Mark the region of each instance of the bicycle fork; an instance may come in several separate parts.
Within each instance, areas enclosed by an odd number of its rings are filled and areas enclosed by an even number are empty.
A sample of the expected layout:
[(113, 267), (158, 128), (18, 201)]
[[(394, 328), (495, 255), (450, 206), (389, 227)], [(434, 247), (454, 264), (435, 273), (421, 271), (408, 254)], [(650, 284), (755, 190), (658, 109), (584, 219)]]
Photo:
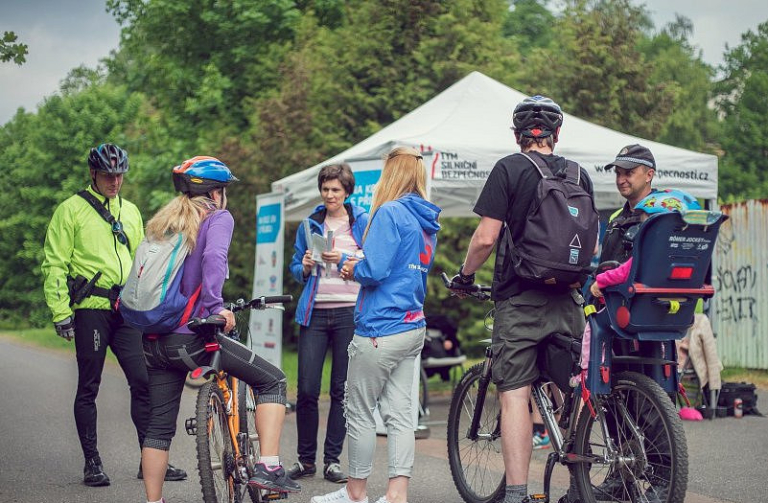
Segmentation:
[(491, 378), (491, 367), (492, 359), (490, 346), (485, 349), (486, 357), (483, 367), (481, 376), (478, 383), (478, 391), (476, 400), (469, 429), (467, 433), (467, 438), (473, 441), (477, 441), (480, 437), (486, 440), (492, 440), (494, 435), (500, 435), (500, 431), (495, 431), (500, 429), (500, 420), (497, 420), (497, 424), (496, 428), (493, 432), (480, 435), (478, 432), (487, 389)]

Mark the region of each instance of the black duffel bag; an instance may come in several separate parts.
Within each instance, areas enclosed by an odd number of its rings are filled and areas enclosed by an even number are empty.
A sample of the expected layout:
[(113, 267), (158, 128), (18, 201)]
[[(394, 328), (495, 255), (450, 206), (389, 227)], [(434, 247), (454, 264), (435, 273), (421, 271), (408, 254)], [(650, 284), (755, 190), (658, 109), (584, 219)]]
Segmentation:
[(741, 383), (731, 382), (723, 382), (718, 399), (718, 406), (727, 407), (727, 415), (734, 416), (734, 400), (739, 397), (742, 401), (742, 407), (744, 415), (750, 414), (762, 416), (756, 406), (757, 399), (756, 386), (751, 383), (739, 382)]
[(547, 337), (540, 345), (538, 355), (538, 367), (543, 378), (556, 384), (562, 391), (567, 392), (571, 390), (570, 383), (570, 378), (579, 373), (579, 362), (581, 351), (581, 340), (563, 334), (555, 333)]

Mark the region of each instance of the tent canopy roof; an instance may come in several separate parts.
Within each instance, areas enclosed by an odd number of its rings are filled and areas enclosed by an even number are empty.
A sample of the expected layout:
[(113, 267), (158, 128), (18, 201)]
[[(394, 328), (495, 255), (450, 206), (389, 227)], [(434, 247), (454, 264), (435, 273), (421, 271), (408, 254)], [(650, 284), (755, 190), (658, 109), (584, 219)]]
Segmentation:
[[(323, 165), (358, 159), (379, 159), (396, 145), (411, 145), (431, 154), (431, 200), (443, 208), (443, 216), (473, 216), (472, 208), (489, 172), (497, 160), (518, 150), (511, 127), (512, 109), (527, 96), (478, 72), (473, 72), (438, 95), (361, 142), (321, 163), (272, 183), (272, 191), (286, 193), (286, 220), (301, 220), (320, 200), (316, 183), (317, 174)], [(578, 162), (587, 170), (594, 183), (597, 207), (601, 209), (618, 208), (623, 202), (617, 191), (613, 171), (604, 172), (603, 168), (626, 145), (640, 143), (652, 150), (657, 166), (654, 187), (683, 189), (700, 198), (714, 200), (717, 196), (717, 157), (639, 138), (590, 123), (566, 113), (555, 153)]]

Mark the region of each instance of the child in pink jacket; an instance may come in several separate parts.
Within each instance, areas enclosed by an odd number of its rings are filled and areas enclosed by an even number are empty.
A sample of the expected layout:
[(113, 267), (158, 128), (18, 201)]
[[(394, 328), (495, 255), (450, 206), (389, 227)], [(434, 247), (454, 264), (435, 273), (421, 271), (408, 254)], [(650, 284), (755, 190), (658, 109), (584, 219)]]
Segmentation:
[[(676, 190), (666, 190), (652, 193), (639, 202), (634, 209), (644, 212), (641, 216), (641, 223), (653, 214), (677, 211), (683, 213), (690, 210), (697, 210), (702, 209), (694, 197), (684, 191)], [(628, 279), (633, 260), (631, 256), (627, 261), (617, 267), (598, 274), (590, 287), (590, 291), (594, 296), (599, 298), (603, 297), (602, 290), (607, 287), (624, 283)], [(583, 374), (587, 370), (589, 361), (591, 333), (590, 324), (587, 323), (582, 339), (580, 366)], [(575, 386), (581, 381), (581, 376), (576, 376), (571, 384)]]

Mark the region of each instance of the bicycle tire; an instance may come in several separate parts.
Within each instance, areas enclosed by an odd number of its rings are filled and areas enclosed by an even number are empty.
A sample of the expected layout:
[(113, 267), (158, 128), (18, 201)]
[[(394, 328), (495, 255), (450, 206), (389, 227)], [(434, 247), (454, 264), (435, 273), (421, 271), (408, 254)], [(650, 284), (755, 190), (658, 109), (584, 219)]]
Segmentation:
[[(246, 447), (246, 451), (241, 453), (245, 457), (249, 458), (251, 463), (258, 463), (259, 453), (258, 437), (255, 422), (256, 394), (251, 386), (242, 381), (239, 381), (238, 390), (238, 408), (240, 431), (248, 435), (248, 444)], [(258, 487), (247, 485), (247, 491), (252, 503), (258, 503), (262, 502), (261, 491)]]
[[(593, 503), (597, 501), (659, 501), (669, 503), (683, 503), (687, 487), (688, 467), (687, 443), (683, 426), (669, 397), (652, 378), (636, 372), (622, 372), (615, 375), (611, 394), (604, 398), (598, 398), (597, 403), (604, 410), (609, 433), (619, 452), (619, 459), (611, 460), (606, 464), (577, 463), (573, 465), (575, 481), (583, 503)], [(575, 440), (574, 451), (581, 455), (606, 455), (606, 442), (599, 422), (592, 418), (586, 406), (580, 414)], [(617, 400), (625, 404), (630, 417), (644, 438), (642, 449), (639, 439), (633, 434), (628, 422), (618, 411)]]
[(222, 393), (218, 386), (215, 382), (207, 382), (199, 389), (196, 407), (197, 430), (196, 438), (198, 465), (203, 501), (207, 503), (233, 503), (242, 500), (237, 493), (232, 475), (236, 467), (232, 442), (228, 432), (228, 422)]
[(258, 435), (255, 421), (256, 401), (257, 395), (251, 386), (240, 380), (238, 388), (239, 421), (241, 432), (247, 433), (255, 456), (258, 456)]
[[(483, 396), (478, 396), (484, 364), (480, 363), (473, 366), (465, 373), (454, 390), (448, 415), (447, 436), (449, 465), (454, 483), (463, 500), (467, 503), (490, 503), (498, 500), (503, 496), (505, 489), (505, 477), (504, 464), (501, 448), (500, 416), (501, 410), (496, 388), (491, 380)], [(475, 404), (479, 399), (483, 401), (477, 440), (470, 440), (467, 436), (474, 412)]]

